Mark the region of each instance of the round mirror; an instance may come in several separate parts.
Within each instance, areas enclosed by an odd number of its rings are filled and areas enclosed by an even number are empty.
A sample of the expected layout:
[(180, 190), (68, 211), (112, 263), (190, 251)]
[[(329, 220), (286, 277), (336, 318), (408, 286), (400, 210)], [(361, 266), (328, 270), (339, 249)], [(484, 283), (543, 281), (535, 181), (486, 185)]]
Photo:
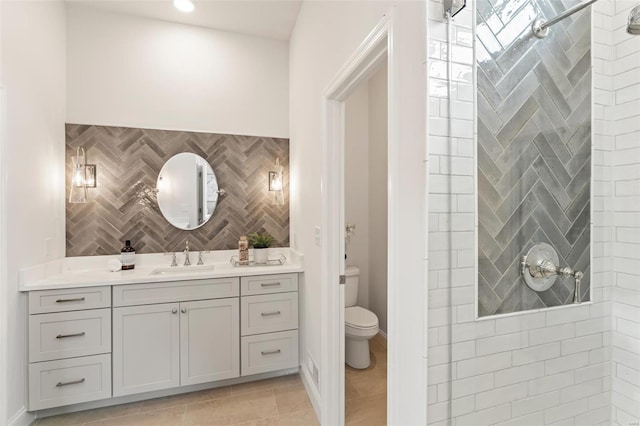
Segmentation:
[(193, 230), (205, 224), (211, 217), (218, 201), (219, 191), (216, 177), (210, 164), (202, 157), (193, 153), (180, 153), (170, 158), (163, 166), (160, 172), (156, 186), (157, 192), (157, 199), (160, 210), (167, 221), (177, 228), (184, 230)]

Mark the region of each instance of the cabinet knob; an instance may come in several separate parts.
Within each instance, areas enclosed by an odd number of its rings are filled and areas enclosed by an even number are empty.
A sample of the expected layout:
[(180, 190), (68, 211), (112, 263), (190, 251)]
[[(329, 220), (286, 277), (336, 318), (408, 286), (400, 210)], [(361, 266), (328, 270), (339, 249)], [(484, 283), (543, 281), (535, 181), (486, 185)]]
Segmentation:
[(174, 309), (170, 312), (172, 312), (172, 314), (177, 314), (177, 309)]
[(186, 314), (184, 313), (188, 313), (187, 312), (186, 308), (182, 308), (181, 311), (181, 313)]

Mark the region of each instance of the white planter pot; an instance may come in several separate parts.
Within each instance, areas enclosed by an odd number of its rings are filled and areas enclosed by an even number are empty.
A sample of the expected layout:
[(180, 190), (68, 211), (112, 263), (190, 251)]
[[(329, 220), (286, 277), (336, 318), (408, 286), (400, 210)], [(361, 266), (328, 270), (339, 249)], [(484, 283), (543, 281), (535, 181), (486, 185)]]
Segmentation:
[(262, 248), (258, 249), (254, 248), (254, 257), (254, 262), (258, 264), (265, 264), (267, 263), (269, 250), (268, 248)]

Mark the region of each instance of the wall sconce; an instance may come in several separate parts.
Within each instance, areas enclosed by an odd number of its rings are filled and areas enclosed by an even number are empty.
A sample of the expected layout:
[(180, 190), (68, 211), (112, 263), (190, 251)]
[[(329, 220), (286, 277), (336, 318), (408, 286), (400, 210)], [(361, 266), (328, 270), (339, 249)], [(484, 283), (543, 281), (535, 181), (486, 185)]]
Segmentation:
[(86, 158), (84, 148), (78, 147), (76, 151), (76, 156), (72, 156), (72, 173), (69, 199), (69, 203), (87, 203), (87, 187), (96, 187), (96, 164), (86, 164)]
[(277, 158), (275, 165), (275, 171), (269, 171), (269, 191), (273, 192), (273, 200), (272, 204), (277, 205), (284, 205), (283, 178), (283, 168), (279, 162), (279, 158)]

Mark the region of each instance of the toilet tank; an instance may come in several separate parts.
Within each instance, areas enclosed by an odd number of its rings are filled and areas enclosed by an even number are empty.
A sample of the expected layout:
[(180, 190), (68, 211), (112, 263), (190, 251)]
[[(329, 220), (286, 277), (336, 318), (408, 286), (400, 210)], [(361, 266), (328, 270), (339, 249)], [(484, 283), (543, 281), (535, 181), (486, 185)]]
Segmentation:
[(359, 273), (359, 267), (350, 266), (345, 269), (346, 282), (345, 285), (345, 307), (357, 306), (358, 287)]

